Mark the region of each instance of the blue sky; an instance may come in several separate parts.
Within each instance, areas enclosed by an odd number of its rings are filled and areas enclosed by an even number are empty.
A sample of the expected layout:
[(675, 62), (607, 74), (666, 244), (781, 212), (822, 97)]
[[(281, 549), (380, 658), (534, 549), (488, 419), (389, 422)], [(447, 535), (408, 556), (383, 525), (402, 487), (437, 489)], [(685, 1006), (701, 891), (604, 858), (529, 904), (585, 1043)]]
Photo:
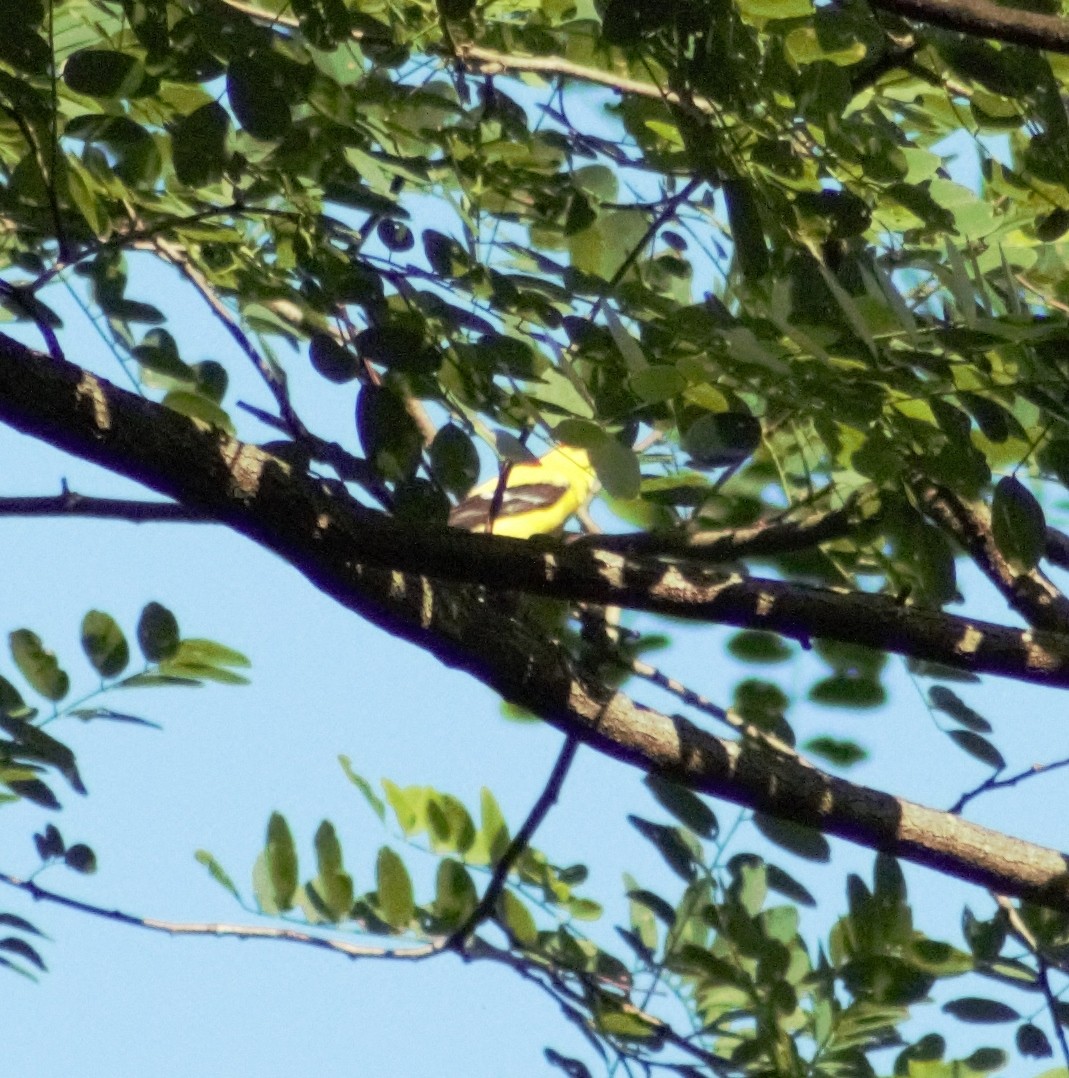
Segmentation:
[[(561, 741), (552, 729), (504, 720), (493, 694), (413, 647), (383, 635), (324, 598), (278, 558), (217, 527), (0, 519), (6, 571), (0, 575), (0, 631), (26, 626), (40, 634), (72, 674), (75, 695), (93, 686), (77, 643), (80, 618), (90, 607), (109, 611), (131, 635), (141, 606), (153, 599), (174, 609), (186, 636), (208, 636), (244, 651), (252, 659), (251, 687), (139, 692), (111, 702), (164, 724), (163, 731), (67, 721), (55, 733), (75, 747), (90, 796), (65, 793), (58, 817), (26, 804), (3, 809), (0, 868), (19, 875), (34, 869), (31, 831), (54, 819), (69, 842), (88, 841), (99, 855), (100, 871), (87, 879), (57, 868), (38, 882), (101, 906), (174, 921), (267, 923), (240, 909), (192, 858), (196, 848), (211, 849), (245, 891), (270, 812), (285, 812), (309, 866), (314, 829), (324, 817), (336, 824), (358, 889), (370, 887), (377, 846), (392, 839), (426, 894), (434, 862), (384, 832), (336, 762), (343, 752), (367, 778), (435, 785), (476, 806), (481, 785), (490, 786), (515, 829), (542, 788)], [(277, 1078), (317, 1073), (488, 1078), (550, 1074), (540, 1052), (547, 1045), (591, 1059), (585, 1045), (546, 998), (508, 972), (443, 958), (417, 965), (347, 960), (286, 944), (166, 937), (49, 907), (0, 889), (0, 907), (33, 918), (53, 939), (41, 947), (50, 970), (38, 984), (7, 976), (5, 1058), (11, 1072), (54, 1078), (134, 1075)], [(624, 821), (629, 811), (658, 817), (636, 771), (583, 749), (561, 799), (535, 841), (557, 862), (591, 865), (586, 893), (610, 906), (604, 930), (623, 917), (620, 878), (624, 870), (671, 895), (675, 886), (657, 857)], [(985, 776), (984, 768), (949, 747), (897, 660), (892, 660), (893, 705), (869, 713), (820, 713), (802, 703), (793, 714), (802, 737), (826, 732), (858, 739), (874, 754), (849, 777), (943, 808)], [(996, 726), (996, 739), (1015, 769), (1069, 754), (1069, 734), (1051, 698), (1034, 688), (990, 683), (961, 693)], [(55, 494), (62, 479), (82, 494), (138, 494), (132, 485), (0, 427), (0, 494)], [(1060, 774), (975, 802), (969, 817), (1049, 845), (1065, 846)], [(742, 667), (722, 656), (723, 629), (672, 628), (677, 644), (656, 659), (671, 674), (721, 703)], [(161, 271), (138, 268), (133, 298), (169, 297), (168, 312), (188, 328), (186, 359), (222, 358), (233, 374), (244, 369), (229, 340)], [(297, 404), (321, 432), (353, 446), (353, 390), (317, 382), (302, 357), (283, 353), (295, 373)], [(823, 931), (841, 910), (845, 871), (871, 872), (871, 854), (836, 843), (833, 867), (815, 867), (773, 853), (822, 900), (804, 924)], [(963, 888), (911, 869), (918, 927), (956, 939)], [(123, 376), (73, 307), (65, 306), (68, 355), (124, 385)], [(764, 669), (799, 700), (822, 667), (806, 655), (794, 667)], [(916, 1031), (939, 1027), (965, 1055), (980, 1039), (933, 1012)], [(982, 617), (1004, 617), (981, 583), (967, 577), (971, 609)], [(241, 374), (227, 397), (270, 406), (258, 383)], [(721, 824), (730, 824), (737, 809), (717, 804)], [(968, 900), (979, 913), (989, 900), (975, 889)], [(12, 664), (0, 653), (0, 673), (13, 678)], [(750, 832), (738, 849), (762, 848)], [(1047, 1063), (1013, 1073), (1040, 1073)]]

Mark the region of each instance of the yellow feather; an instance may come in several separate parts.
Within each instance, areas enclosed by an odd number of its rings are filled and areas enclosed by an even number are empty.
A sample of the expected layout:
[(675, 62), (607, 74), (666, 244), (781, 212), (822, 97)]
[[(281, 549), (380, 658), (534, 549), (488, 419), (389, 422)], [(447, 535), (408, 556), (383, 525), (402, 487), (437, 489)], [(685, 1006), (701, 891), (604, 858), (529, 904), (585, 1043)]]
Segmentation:
[[(493, 521), (492, 534), (522, 538), (554, 532), (562, 528), (569, 518), (590, 500), (596, 480), (585, 450), (560, 446), (551, 450), (536, 463), (518, 463), (511, 467), (501, 505)], [(474, 532), (488, 531), (493, 500), (499, 485), (499, 478), (492, 478), (479, 486), (452, 511), (450, 523)]]

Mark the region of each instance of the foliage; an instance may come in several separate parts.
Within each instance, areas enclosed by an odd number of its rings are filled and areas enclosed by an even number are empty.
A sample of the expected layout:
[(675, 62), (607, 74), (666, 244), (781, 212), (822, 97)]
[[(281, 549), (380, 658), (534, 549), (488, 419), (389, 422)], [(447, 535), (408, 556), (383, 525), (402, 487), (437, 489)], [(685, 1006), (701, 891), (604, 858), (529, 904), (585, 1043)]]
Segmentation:
[[(0, 376), (0, 420), (104, 465), (280, 551), (332, 596), (467, 670), (567, 733), (651, 770), (650, 788), (669, 819), (631, 819), (666, 864), (664, 881), (627, 881), (628, 924), (602, 930), (603, 903), (582, 891), (587, 872), (513, 838), (489, 791), (478, 815), (438, 789), (371, 784), (343, 761), (351, 781), (395, 839), (363, 874), (349, 869), (329, 821), (314, 834), (315, 874), (304, 868), (286, 818), (273, 814), (248, 897), (210, 853), (197, 856), (236, 899), (265, 914), (506, 964), (551, 995), (601, 1060), (686, 1074), (980, 1076), (1008, 1065), (1004, 1049), (982, 1047), (949, 1062), (943, 1037), (904, 1029), (942, 979), (967, 978), (945, 1021), (1015, 1024), (1018, 1055), (1046, 1058), (1069, 1015), (1058, 999), (1069, 933), (1064, 882), (1000, 868), (1008, 898), (980, 917), (964, 906), (962, 947), (917, 928), (896, 854), (994, 886), (939, 844), (961, 821), (948, 812), (908, 843), (842, 795), (840, 813), (775, 791), (787, 774), (820, 784), (803, 753), (845, 772), (868, 750), (828, 728), (799, 738), (777, 664), (823, 663), (804, 695), (825, 714), (884, 705), (888, 653), (904, 654), (948, 740), (992, 771), (983, 789), (1012, 785), (994, 724), (949, 686), (980, 671), (1066, 687), (1069, 606), (1042, 566), (1067, 563), (1056, 498), (1069, 479), (1069, 247), (1069, 119), (1061, 90), (1066, 56), (903, 19), (892, 4), (816, 4), (808, 0), (413, 1), (403, 6), (368, 0), (32, 0), (0, 7), (0, 311), (43, 342), (47, 357), (4, 337), (3, 364), (53, 382), (43, 419)], [(31, 629), (10, 634), (11, 661), (45, 712), (0, 677), (3, 794), (56, 810), (55, 777), (84, 793), (73, 753), (43, 727), (64, 717), (146, 723), (96, 700), (130, 687), (242, 682), (243, 655), (208, 640), (182, 639), (172, 612), (148, 603), (135, 632), (145, 668), (127, 675), (131, 647), (116, 621), (97, 610), (84, 616), (82, 646), (99, 685), (69, 705), (70, 677)], [(490, 454), (514, 461), (527, 440), (586, 448), (604, 492), (594, 517), (611, 534), (634, 528), (630, 546), (464, 544), (443, 527)], [(742, 765), (730, 772), (664, 755), (625, 723), (606, 734), (522, 680), (491, 642), (558, 672), (607, 711), (645, 679), (735, 730)], [(799, 909), (814, 902), (803, 881), (741, 845), (695, 788), (754, 808), (752, 844), (823, 863), (830, 854), (822, 829), (878, 848), (872, 883), (848, 878), (845, 910), (824, 938), (803, 938)], [(662, 626), (605, 612), (613, 605), (738, 626), (727, 650), (762, 673), (732, 686), (730, 709), (673, 682), (644, 662)], [(271, 409), (232, 401), (230, 361), (193, 359), (197, 341), (138, 285), (147, 258), (169, 264), (235, 339), (235, 364), (252, 364), (270, 395)], [(93, 314), (141, 399), (111, 394), (107, 425), (89, 408), (57, 420), (78, 341), (53, 310), (59, 288), (70, 288)], [(963, 556), (992, 582), (1009, 608), (1001, 628), (949, 619)], [(291, 382), (357, 396), (349, 441), (328, 441), (292, 403)], [(416, 572), (424, 557), (437, 623), (371, 593), (378, 568)], [(41, 861), (91, 873), (95, 855), (48, 825), (36, 839)], [(28, 920), (3, 912), (2, 964), (42, 967)], [(316, 560), (357, 534), (383, 540), (358, 580)], [(262, 440), (257, 491), (204, 454), (239, 459), (230, 435)], [(532, 548), (568, 567), (538, 601), (519, 569)], [(304, 518), (363, 522), (341, 539), (293, 539)], [(433, 892), (413, 880), (402, 851), (418, 846), (438, 859)], [(627, 562), (615, 592), (581, 560), (584, 550)], [(548, 1048), (547, 1060), (572, 1076), (589, 1065)], [(144, 504), (96, 509), (140, 520), (158, 511)], [(277, 487), (289, 516), (257, 508)], [(76, 513), (93, 501), (71, 498), (48, 511)], [(124, 437), (140, 415), (157, 433)], [(492, 575), (495, 551), (517, 574)], [(44, 510), (29, 497), (6, 513)], [(1016, 617), (1047, 636), (1019, 634)]]

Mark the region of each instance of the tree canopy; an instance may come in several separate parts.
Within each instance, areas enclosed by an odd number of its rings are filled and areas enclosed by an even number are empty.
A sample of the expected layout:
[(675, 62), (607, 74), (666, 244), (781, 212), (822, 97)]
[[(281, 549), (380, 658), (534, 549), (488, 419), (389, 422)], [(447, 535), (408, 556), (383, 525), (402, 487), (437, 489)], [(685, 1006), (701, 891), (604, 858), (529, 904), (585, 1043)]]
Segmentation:
[[(369, 890), (356, 887), (332, 824), (319, 827), (310, 875), (285, 817), (275, 812), (248, 888), (206, 851), (199, 856), (221, 884), (265, 911), (352, 933), (317, 937), (345, 955), (430, 957), (449, 952), (504, 965), (548, 994), (591, 1045), (586, 1062), (546, 1047), (548, 1063), (575, 1076), (595, 1066), (686, 1075), (973, 1076), (1059, 1054), (1067, 1069), (1069, 882), (1065, 855), (1031, 841), (1021, 817), (995, 832), (966, 818), (976, 798), (1026, 782), (1059, 783), (1057, 754), (1018, 774), (1005, 762), (1017, 731), (985, 714), (983, 690), (997, 681), (1069, 688), (1069, 603), (1057, 575), (1069, 565), (1064, 488), (1069, 482), (1069, 122), (1069, 22), (1059, 1), (919, 0), (411, 0), (31, 0), (0, 6), (0, 312), (0, 422), (143, 486), (144, 501), (24, 489), (0, 500), (0, 515), (218, 523), (278, 555), (336, 603), (491, 687), (513, 714), (537, 717), (564, 735), (559, 760), (526, 821), (506, 823), (489, 791), (478, 810), (437, 789), (351, 779), (377, 815), (438, 858), (434, 890), (421, 893), (397, 850), (382, 846)], [(148, 600), (133, 635), (103, 610), (83, 613), (83, 656), (103, 689), (101, 704), (73, 701), (65, 665), (30, 628), (14, 628), (0, 689), (3, 790), (55, 812), (58, 787), (84, 788), (57, 717), (143, 722), (118, 703), (123, 689), (244, 680), (245, 657), (226, 642), (184, 638), (170, 609)], [(667, 879), (610, 897), (587, 893), (585, 869), (533, 844), (581, 744), (643, 771), (663, 814), (632, 823), (664, 859)], [(886, 706), (891, 666), (902, 664), (945, 737), (947, 761), (968, 753), (988, 774), (948, 809), (923, 806), (848, 778), (867, 746), (832, 733), (831, 715)], [(448, 528), (449, 511), (479, 481), (557, 443), (587, 451), (602, 491), (568, 534), (520, 539)], [(798, 926), (811, 890), (768, 851), (825, 862), (832, 836), (875, 852), (873, 877), (849, 876), (830, 934), (808, 939)], [(735, 627), (726, 647), (752, 674), (683, 685), (648, 660), (681, 623)], [(1013, 1023), (1017, 1058), (991, 1046), (950, 1061), (939, 1033), (916, 1037), (905, 1027), (944, 978), (965, 978), (941, 1022)], [(932, 938), (914, 912), (900, 860), (963, 881), (961, 939)], [(194, 330), (139, 284), (152, 261), (164, 265), (234, 342), (230, 356), (204, 359)], [(8, 912), (0, 962), (26, 972), (43, 964), (33, 922)], [(48, 822), (36, 836), (41, 862), (92, 872), (95, 854)], [(356, 405), (346, 436), (325, 435), (307, 401), (328, 392)], [(3, 883), (62, 903), (62, 886), (3, 873)], [(108, 341), (109, 369), (89, 369), (84, 324)], [(748, 829), (722, 833), (716, 812), (727, 802), (750, 809)], [(631, 911), (615, 935), (600, 919), (611, 897)], [(88, 321), (79, 326), (54, 310), (73, 295)], [(261, 399), (231, 391), (252, 370)], [(794, 717), (799, 698), (829, 722)]]

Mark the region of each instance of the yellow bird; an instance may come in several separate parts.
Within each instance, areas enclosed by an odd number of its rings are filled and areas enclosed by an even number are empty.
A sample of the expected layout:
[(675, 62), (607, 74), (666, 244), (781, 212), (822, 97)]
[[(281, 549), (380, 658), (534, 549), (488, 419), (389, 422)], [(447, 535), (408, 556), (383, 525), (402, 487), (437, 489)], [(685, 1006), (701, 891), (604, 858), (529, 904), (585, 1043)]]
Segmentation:
[(509, 471), (505, 489), (495, 512), (494, 501), (500, 483), (499, 478), (493, 478), (480, 485), (451, 511), (449, 522), (452, 526), (475, 532), (524, 538), (557, 531), (590, 500), (597, 481), (587, 454), (582, 448), (557, 446), (535, 462), (513, 464)]

